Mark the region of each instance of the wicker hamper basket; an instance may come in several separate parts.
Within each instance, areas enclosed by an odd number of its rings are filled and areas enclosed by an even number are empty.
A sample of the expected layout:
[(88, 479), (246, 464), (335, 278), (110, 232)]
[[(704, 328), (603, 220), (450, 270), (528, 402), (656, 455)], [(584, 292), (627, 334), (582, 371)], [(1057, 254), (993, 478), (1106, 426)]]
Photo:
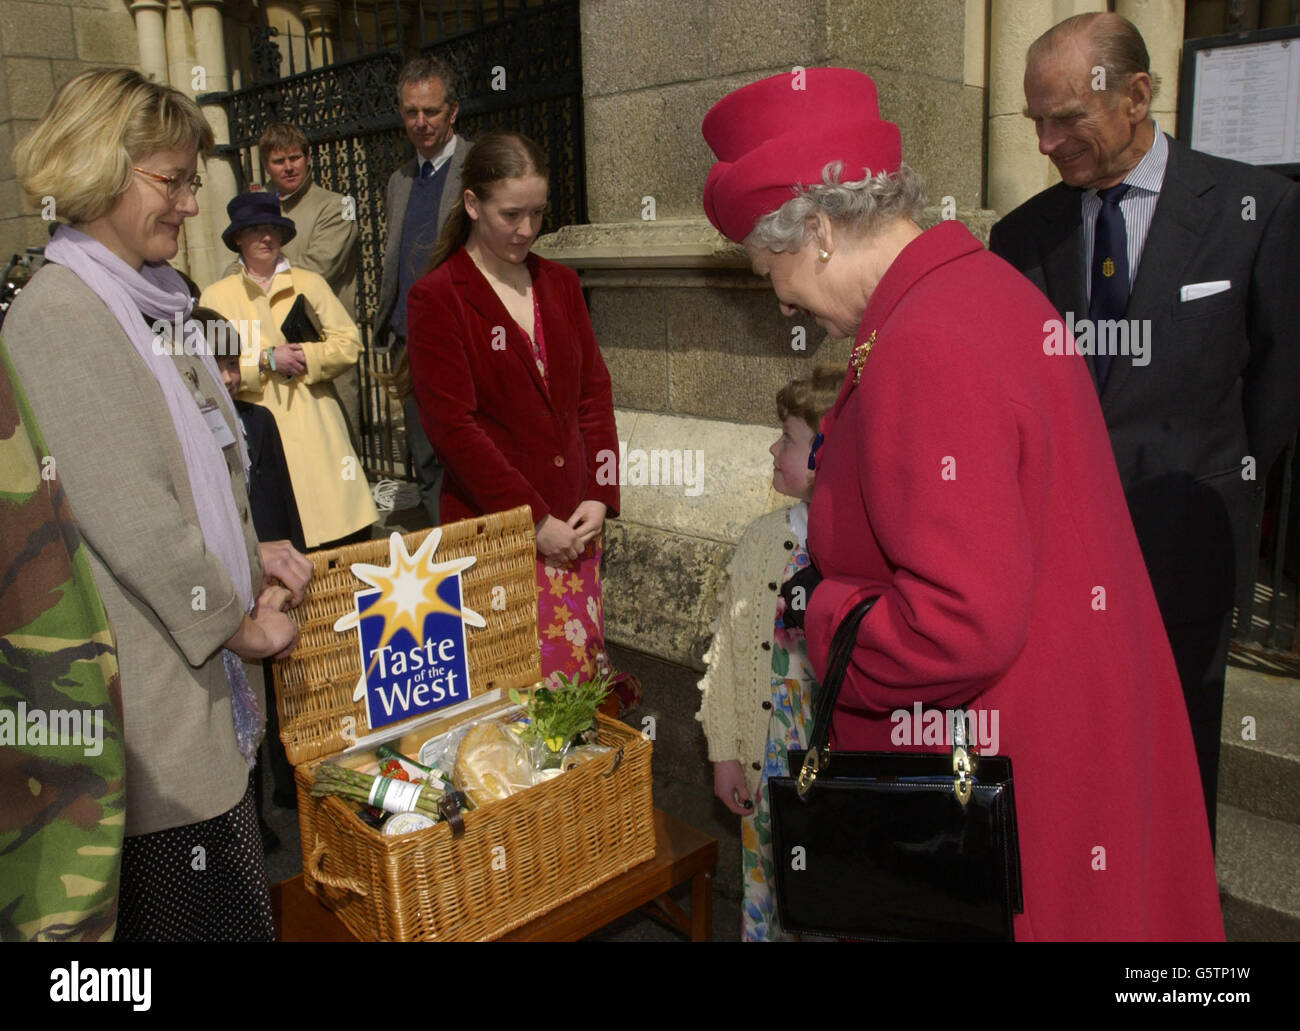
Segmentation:
[[(355, 592), (365, 587), (349, 571), (354, 561), (385, 565), (390, 545), (384, 539), (311, 554), (315, 573), (305, 601), (293, 612), (300, 629), (299, 644), (290, 658), (275, 662), (275, 685), (282, 737), (297, 780), (304, 883), (358, 938), (396, 941), (494, 939), (654, 855), (650, 743), (626, 724), (598, 715), (599, 740), (616, 750), (521, 793), (464, 814), (464, 834), (454, 837), (447, 823), (405, 835), (387, 837), (360, 821), (353, 806), (336, 797), (312, 797), (313, 768), (367, 734), (364, 700), (352, 701), (361, 666), (355, 631), (334, 632), (333, 622), (353, 609)], [(438, 562), (473, 554), (478, 561), (462, 574), (463, 603), (485, 616), (485, 629), (466, 628), (472, 694), (531, 685), (540, 678), (533, 527), (529, 508), (447, 524), (433, 559)], [(404, 536), (411, 553), (430, 530)], [(384, 729), (399, 738), (410, 722)]]

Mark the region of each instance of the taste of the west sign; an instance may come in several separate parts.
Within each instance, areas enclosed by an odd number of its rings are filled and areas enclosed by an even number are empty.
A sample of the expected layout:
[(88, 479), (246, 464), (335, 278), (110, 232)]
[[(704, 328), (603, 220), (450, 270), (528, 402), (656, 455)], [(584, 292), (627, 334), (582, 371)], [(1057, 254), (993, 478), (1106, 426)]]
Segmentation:
[(441, 529), (432, 530), (412, 555), (408, 553), (400, 533), (390, 536), (390, 561), (387, 567), (357, 563), (351, 566), (354, 576), (374, 588), (355, 593), (355, 608), (333, 624), (336, 632), (357, 628), (362, 671), (353, 699), (365, 698), (369, 728), (374, 729), (470, 698), (464, 624), (482, 628), (486, 623), (479, 613), (462, 605), (461, 573), (476, 562), (474, 555), (437, 564), (432, 560), (442, 536)]

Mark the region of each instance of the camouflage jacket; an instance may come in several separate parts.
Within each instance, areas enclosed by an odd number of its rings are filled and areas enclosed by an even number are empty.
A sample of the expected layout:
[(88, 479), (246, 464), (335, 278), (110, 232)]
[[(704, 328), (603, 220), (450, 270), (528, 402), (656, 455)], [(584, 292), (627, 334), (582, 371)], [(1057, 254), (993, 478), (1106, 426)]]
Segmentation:
[(110, 940), (115, 930), (120, 862), (125, 825), (125, 757), (122, 733), (120, 684), (114, 639), (60, 481), (51, 474), (47, 450), (4, 348), (0, 343), (0, 593), (0, 940)]

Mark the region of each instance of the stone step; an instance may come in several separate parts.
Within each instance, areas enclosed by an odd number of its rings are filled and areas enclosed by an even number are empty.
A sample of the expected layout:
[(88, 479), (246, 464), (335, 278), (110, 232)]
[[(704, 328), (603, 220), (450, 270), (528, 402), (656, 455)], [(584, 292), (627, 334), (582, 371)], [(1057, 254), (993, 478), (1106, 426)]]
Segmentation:
[(1227, 939), (1231, 941), (1300, 941), (1300, 827), (1254, 814), (1230, 805), (1219, 804), (1217, 820), (1218, 846), (1216, 859), (1218, 879)]
[(1228, 805), (1286, 824), (1300, 825), (1300, 681), (1229, 666), (1226, 682), (1218, 795), (1220, 812)]

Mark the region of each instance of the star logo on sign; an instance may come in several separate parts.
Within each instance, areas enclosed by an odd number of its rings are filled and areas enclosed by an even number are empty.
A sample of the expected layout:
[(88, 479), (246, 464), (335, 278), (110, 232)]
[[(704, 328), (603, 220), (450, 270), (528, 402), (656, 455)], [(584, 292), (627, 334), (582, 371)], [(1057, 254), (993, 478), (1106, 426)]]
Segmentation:
[[(401, 535), (395, 532), (390, 537), (390, 561), (388, 567), (359, 563), (352, 564), (351, 570), (354, 576), (383, 592), (366, 613), (366, 617), (379, 616), (385, 620), (376, 653), (364, 675), (369, 675), (380, 652), (399, 629), (405, 629), (418, 644), (422, 645), (424, 616), (430, 612), (440, 612), (461, 618), (469, 625), (482, 628), (487, 625), (481, 614), (463, 605), (459, 609), (449, 605), (438, 596), (438, 588), (444, 580), (465, 570), (475, 563), (475, 556), (468, 556), (437, 564), (432, 559), (442, 536), (441, 528), (434, 528), (413, 554), (408, 553)], [(363, 617), (354, 609), (336, 621), (333, 629), (338, 632), (358, 627)], [(364, 696), (364, 678), (358, 686), (357, 698)]]

